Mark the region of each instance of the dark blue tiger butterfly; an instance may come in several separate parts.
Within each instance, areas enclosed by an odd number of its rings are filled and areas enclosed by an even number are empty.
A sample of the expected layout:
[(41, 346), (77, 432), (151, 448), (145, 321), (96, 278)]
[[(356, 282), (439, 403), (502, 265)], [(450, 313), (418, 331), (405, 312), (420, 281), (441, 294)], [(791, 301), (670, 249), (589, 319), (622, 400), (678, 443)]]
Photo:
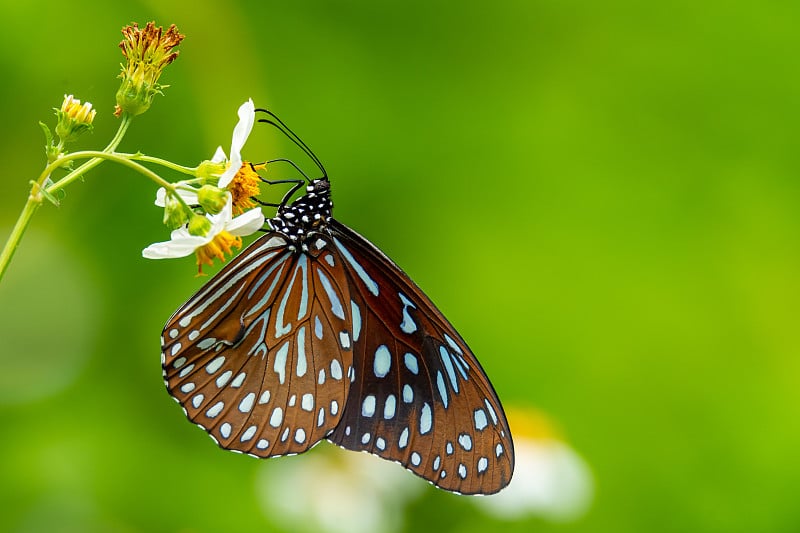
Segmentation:
[(304, 195), (289, 204), (290, 191), (269, 223), (271, 229), (229, 263), (167, 321), (162, 338), (162, 363), (166, 386), (191, 421), (203, 428), (222, 448), (263, 458), (302, 453), (323, 439), (350, 450), (365, 451), (399, 463), (442, 489), (465, 494), (492, 494), (509, 484), (514, 466), (513, 446), (507, 421), (495, 391), (469, 347), (434, 304), (398, 266), (369, 241), (333, 218), (330, 185), (321, 162), (285, 127), (320, 167), (324, 178), (308, 180)]

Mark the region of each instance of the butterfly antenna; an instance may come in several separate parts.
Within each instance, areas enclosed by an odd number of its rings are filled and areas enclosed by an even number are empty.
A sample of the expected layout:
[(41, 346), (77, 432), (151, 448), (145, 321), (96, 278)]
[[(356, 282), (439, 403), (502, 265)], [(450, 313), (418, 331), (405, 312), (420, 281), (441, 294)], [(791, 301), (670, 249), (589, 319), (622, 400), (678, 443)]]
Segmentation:
[(276, 115), (267, 109), (260, 108), (255, 111), (263, 112), (272, 119), (258, 119), (258, 122), (269, 124), (275, 127), (280, 131), (305, 153), (316, 165), (322, 173), (322, 179), (327, 179), (327, 173), (320, 160), (306, 144)]

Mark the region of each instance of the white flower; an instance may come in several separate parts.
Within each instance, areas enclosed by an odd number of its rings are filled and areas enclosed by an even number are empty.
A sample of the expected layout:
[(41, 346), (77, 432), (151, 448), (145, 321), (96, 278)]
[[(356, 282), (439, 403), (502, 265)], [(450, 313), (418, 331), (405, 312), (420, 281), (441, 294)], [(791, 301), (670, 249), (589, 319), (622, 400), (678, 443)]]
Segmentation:
[(426, 484), (397, 465), (368, 454), (347, 452), (325, 446), (296, 458), (289, 458), (264, 464), (257, 479), (256, 490), (265, 516), (290, 531), (305, 530), (327, 533), (390, 533), (401, 528), (406, 506), (426, 488)]
[[(510, 484), (497, 494), (470, 500), (488, 513), (505, 520), (519, 520), (536, 515), (551, 522), (566, 522), (576, 520), (587, 512), (592, 500), (594, 483), (589, 466), (569, 445), (552, 436), (525, 434), (531, 420), (524, 421), (517, 413), (512, 411), (512, 415), (516, 415), (520, 431), (514, 438), (515, 468)], [(511, 426), (513, 433), (515, 419), (511, 417)]]
[[(229, 161), (220, 145), (210, 161), (216, 163), (229, 162), (227, 168), (220, 176), (218, 185), (221, 189), (227, 187), (240, 168), (243, 162), (241, 152), (252, 130), (255, 120), (255, 110), (253, 100), (249, 99), (238, 108), (239, 121), (233, 131), (230, 151), (231, 153)], [(194, 205), (198, 203), (196, 191), (181, 187), (177, 187), (177, 192), (187, 204)], [(160, 207), (165, 207), (166, 190), (162, 187), (158, 189), (155, 204)]]
[(143, 257), (153, 259), (179, 258), (187, 256), (197, 251), (216, 240), (225, 236), (239, 237), (249, 235), (259, 230), (263, 225), (265, 219), (260, 207), (252, 209), (234, 218), (232, 216), (232, 204), (230, 198), (219, 214), (215, 215), (206, 215), (211, 223), (211, 227), (207, 234), (203, 236), (191, 235), (186, 226), (174, 230), (169, 241), (159, 242), (150, 245), (142, 251)]

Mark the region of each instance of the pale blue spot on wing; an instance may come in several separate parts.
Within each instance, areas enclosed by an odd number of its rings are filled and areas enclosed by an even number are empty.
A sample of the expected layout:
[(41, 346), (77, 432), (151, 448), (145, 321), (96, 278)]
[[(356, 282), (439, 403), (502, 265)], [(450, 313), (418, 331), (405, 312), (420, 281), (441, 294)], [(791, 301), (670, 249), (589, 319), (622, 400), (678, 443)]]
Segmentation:
[(391, 353), (386, 345), (380, 345), (375, 352), (373, 369), (376, 377), (381, 378), (386, 376), (391, 368)]
[(413, 391), (410, 386), (411, 385), (405, 384), (403, 388), (402, 395), (403, 393), (403, 399), (405, 403), (411, 403), (413, 400)]
[(416, 309), (416, 307), (403, 293), (397, 293), (403, 304), (402, 316), (403, 314), (403, 319), (400, 327), (403, 332), (407, 334), (411, 334), (417, 330), (417, 325), (412, 318), (408, 310), (409, 307)]
[(274, 365), (274, 371), (278, 374), (280, 383), (283, 384), (285, 383), (285, 367), (287, 359), (290, 344), (288, 340), (281, 347), (278, 351), (275, 358)]
[(304, 376), (307, 370), (307, 363), (305, 349), (305, 326), (303, 326), (298, 330), (297, 337), (298, 358), (297, 365), (297, 376), (300, 377)]
[(362, 416), (367, 417), (371, 417), (375, 414), (376, 400), (375, 395), (369, 395), (364, 398), (362, 405)]
[(361, 328), (361, 317), (360, 310), (358, 306), (355, 302), (351, 300), (351, 310), (353, 326), (353, 338), (354, 342), (358, 340), (360, 334)]
[(398, 445), (400, 449), (404, 449), (407, 445), (408, 444), (409, 432), (409, 428), (405, 427), (400, 436), (398, 441)]
[(417, 358), (413, 354), (409, 353), (405, 353), (404, 357), (404, 361), (406, 368), (414, 374), (417, 375), (419, 371)]
[(451, 358), (453, 362), (455, 367), (461, 375), (464, 380), (468, 380), (467, 368), (468, 368), (466, 363), (462, 357), (456, 354), (451, 354)]
[(431, 430), (432, 426), (432, 412), (429, 403), (424, 403), (421, 410), (420, 419), (420, 434), (426, 434)]
[(450, 336), (445, 333), (444, 337), (447, 343), (453, 348), (456, 353), (463, 356), (463, 352), (459, 346), (457, 344)]
[(488, 426), (488, 422), (486, 416), (486, 414), (483, 409), (476, 409), (474, 412), (474, 420), (476, 429), (480, 431), (484, 429)]
[(448, 396), (446, 388), (443, 377), (441, 371), (437, 371), (436, 381), (438, 390), (441, 397), (444, 408), (448, 408)]
[(495, 411), (492, 406), (489, 402), (488, 399), (485, 399), (484, 402), (486, 406), (494, 425), (497, 425), (498, 421), (498, 419)]
[(377, 283), (371, 278), (360, 264), (355, 259), (347, 248), (334, 236), (334, 242), (350, 265), (352, 266), (356, 273), (368, 289), (374, 296), (378, 296), (379, 290)]
[(441, 359), (444, 365), (448, 375), (451, 384), (456, 394), (459, 392), (457, 377), (451, 360), (449, 352), (443, 347), (445, 346), (440, 346), (439, 350)]
[(319, 318), (319, 316), (315, 316), (315, 334), (317, 338), (321, 340), (323, 335), (323, 327), (321, 322)]
[(386, 399), (384, 409), (384, 419), (388, 420), (393, 418), (395, 414), (396, 410), (396, 398), (392, 393)]
[(329, 300), (331, 305), (331, 311), (338, 317), (343, 320), (345, 317), (342, 305), (330, 281), (321, 270), (317, 267), (317, 273)]

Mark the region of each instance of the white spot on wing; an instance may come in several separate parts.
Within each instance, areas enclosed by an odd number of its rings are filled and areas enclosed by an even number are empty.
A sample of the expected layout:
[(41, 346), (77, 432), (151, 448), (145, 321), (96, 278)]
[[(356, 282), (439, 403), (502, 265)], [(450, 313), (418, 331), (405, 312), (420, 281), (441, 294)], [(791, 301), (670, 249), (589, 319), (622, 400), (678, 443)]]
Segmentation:
[(342, 369), (338, 359), (332, 360), (330, 365), (331, 369), (331, 376), (336, 380), (342, 380)]
[(206, 366), (206, 370), (208, 374), (212, 374), (219, 370), (219, 369), (225, 361), (225, 356), (218, 356), (213, 360)]
[(247, 413), (250, 412), (254, 404), (255, 399), (256, 395), (252, 392), (249, 392), (240, 403), (238, 407), (239, 411), (243, 413)]
[(221, 412), (224, 407), (224, 402), (220, 401), (219, 401), (206, 412), (206, 416), (209, 418), (214, 418)]
[(195, 395), (192, 399), (192, 404), (195, 409), (199, 408), (202, 403), (204, 399), (204, 395), (202, 394), (203, 393)]
[(231, 378), (232, 374), (232, 370), (228, 370), (224, 372), (224, 373), (217, 377), (215, 381), (218, 388), (222, 388), (228, 381)]
[(306, 411), (311, 412), (314, 407), (314, 397), (312, 393), (307, 393), (303, 395), (301, 402), (301, 408)]
[(242, 385), (246, 377), (246, 373), (244, 372), (240, 372), (242, 373), (238, 374), (231, 384), (231, 387), (238, 388)]
[(242, 435), (240, 439), (241, 442), (245, 442), (248, 441), (253, 438), (257, 430), (257, 426), (255, 425), (251, 425)]
[(269, 422), (272, 427), (277, 428), (280, 426), (283, 419), (283, 411), (281, 407), (276, 407), (273, 411)]

